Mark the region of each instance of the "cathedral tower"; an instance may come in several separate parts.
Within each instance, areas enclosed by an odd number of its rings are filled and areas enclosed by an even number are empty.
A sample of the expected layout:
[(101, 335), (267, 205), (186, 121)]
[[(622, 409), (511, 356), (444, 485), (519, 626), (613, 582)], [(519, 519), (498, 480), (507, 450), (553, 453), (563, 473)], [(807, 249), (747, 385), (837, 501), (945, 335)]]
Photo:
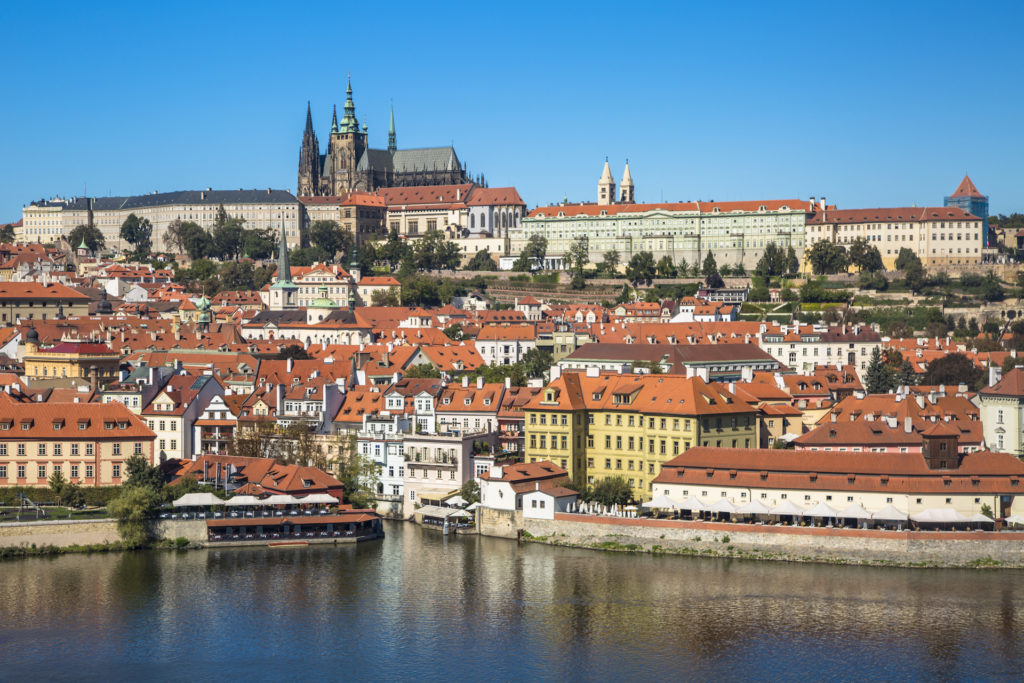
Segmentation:
[(620, 188), (620, 203), (625, 204), (631, 204), (635, 203), (634, 186), (631, 176), (628, 160), (627, 158)]
[(364, 189), (357, 186), (356, 167), (366, 148), (367, 133), (365, 127), (361, 130), (355, 114), (355, 107), (352, 95), (351, 81), (349, 79), (346, 91), (346, 99), (343, 118), (332, 126), (329, 154), (330, 158), (332, 182), (326, 193), (337, 196), (358, 189)]
[(307, 101), (307, 117), (300, 152), (298, 179), (298, 196), (310, 196), (318, 194), (321, 175), (321, 161), (319, 145), (312, 122), (310, 105)]
[(608, 161), (606, 157), (602, 174), (598, 184), (598, 205), (607, 205), (615, 203), (615, 181), (611, 174)]

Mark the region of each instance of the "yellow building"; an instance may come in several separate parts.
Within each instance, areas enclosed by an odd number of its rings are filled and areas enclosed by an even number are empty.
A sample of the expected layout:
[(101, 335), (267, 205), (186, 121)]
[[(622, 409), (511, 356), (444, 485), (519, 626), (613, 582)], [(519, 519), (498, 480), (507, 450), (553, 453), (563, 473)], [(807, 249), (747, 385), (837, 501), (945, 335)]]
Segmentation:
[(661, 472), (661, 464), (697, 445), (739, 448), (758, 447), (757, 410), (716, 384), (708, 384), (698, 377), (670, 375), (638, 375), (567, 373), (554, 379), (525, 409), (526, 437), (525, 457), (527, 462), (549, 460), (566, 469), (573, 480), (592, 484), (605, 478), (618, 476), (627, 480), (638, 499), (650, 499), (652, 481)]
[(34, 380), (52, 380), (93, 379), (93, 369), (95, 369), (95, 380), (98, 385), (112, 381), (116, 378), (121, 360), (121, 355), (104, 344), (78, 341), (63, 341), (50, 348), (40, 348), (38, 336), (33, 327), (26, 333), (24, 361), (26, 378)]
[(1, 282), (0, 287), (0, 323), (13, 323), (19, 320), (52, 319), (59, 315), (70, 316), (88, 316), (89, 297), (65, 285), (57, 283), (44, 284), (37, 282)]

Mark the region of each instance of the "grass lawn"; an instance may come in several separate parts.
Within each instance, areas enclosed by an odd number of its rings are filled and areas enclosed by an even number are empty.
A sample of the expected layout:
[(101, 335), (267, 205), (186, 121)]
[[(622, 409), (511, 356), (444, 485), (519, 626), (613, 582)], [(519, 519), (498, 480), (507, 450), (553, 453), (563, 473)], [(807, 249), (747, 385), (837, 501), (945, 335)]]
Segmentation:
[(18, 519), (19, 513), (19, 507), (0, 507), (0, 522), (29, 521), (50, 521), (68, 519), (76, 520), (85, 519), (97, 519), (108, 518), (106, 508), (93, 508), (82, 510), (77, 509), (73, 510), (66, 507), (54, 506), (42, 506), (45, 513), (45, 517), (32, 508), (20, 509), (20, 520)]

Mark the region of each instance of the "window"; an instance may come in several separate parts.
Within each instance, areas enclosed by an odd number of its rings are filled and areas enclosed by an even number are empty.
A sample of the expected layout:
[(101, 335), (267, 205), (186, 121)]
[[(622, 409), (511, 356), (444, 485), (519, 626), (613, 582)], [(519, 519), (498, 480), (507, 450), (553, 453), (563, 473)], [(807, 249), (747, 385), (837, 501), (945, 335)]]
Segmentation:
[(54, 456), (62, 456), (62, 444), (58, 443), (54, 445), (53, 452)]
[(25, 466), (23, 465), (18, 465), (17, 468), (17, 478), (20, 479), (24, 479), (26, 475), (25, 474)]
[(142, 455), (143, 451), (142, 450), (142, 443), (137, 441), (134, 445), (134, 455)]
[(86, 456), (93, 456), (94, 454), (94, 448), (92, 443), (87, 443), (86, 446)]
[(47, 469), (45, 464), (38, 466), (38, 479), (46, 479), (46, 471)]
[(0, 443), (0, 456), (7, 456), (7, 444), (5, 443)]
[(79, 466), (76, 464), (72, 464), (70, 468), (70, 476), (73, 478), (79, 478)]
[(17, 455), (20, 456), (25, 456), (25, 444), (20, 442), (17, 446)]
[(93, 465), (86, 465), (85, 470), (85, 474), (86, 478), (92, 478), (94, 470)]
[(7, 477), (7, 466), (5, 465), (0, 465), (0, 479), (6, 479)]
[(75, 443), (72, 443), (70, 449), (71, 456), (78, 456), (79, 454), (79, 444)]

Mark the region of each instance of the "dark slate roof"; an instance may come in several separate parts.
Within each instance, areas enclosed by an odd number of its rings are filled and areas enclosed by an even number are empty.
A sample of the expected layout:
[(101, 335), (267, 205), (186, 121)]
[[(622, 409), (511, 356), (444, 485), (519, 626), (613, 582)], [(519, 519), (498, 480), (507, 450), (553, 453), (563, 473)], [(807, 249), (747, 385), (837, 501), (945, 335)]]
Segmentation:
[[(98, 210), (107, 210), (130, 209), (181, 204), (213, 205), (247, 203), (257, 204), (266, 203), (297, 203), (298, 199), (287, 190), (255, 190), (246, 190), (180, 191), (121, 197), (101, 197), (93, 198), (93, 209)], [(70, 210), (84, 210), (88, 208), (89, 198), (77, 197), (63, 205)], [(58, 205), (48, 203), (44, 205)]]
[(400, 173), (410, 173), (416, 171), (448, 171), (461, 169), (461, 165), (452, 146), (397, 150), (393, 155), (388, 150), (367, 149), (360, 159), (357, 165), (357, 170), (364, 171), (368, 170), (372, 167), (374, 171), (384, 171)]
[(273, 323), (278, 326), (294, 323), (305, 323), (307, 319), (307, 315), (305, 309), (291, 309), (293, 310), (273, 311), (261, 311), (249, 321), (249, 325), (264, 325), (269, 323)]

